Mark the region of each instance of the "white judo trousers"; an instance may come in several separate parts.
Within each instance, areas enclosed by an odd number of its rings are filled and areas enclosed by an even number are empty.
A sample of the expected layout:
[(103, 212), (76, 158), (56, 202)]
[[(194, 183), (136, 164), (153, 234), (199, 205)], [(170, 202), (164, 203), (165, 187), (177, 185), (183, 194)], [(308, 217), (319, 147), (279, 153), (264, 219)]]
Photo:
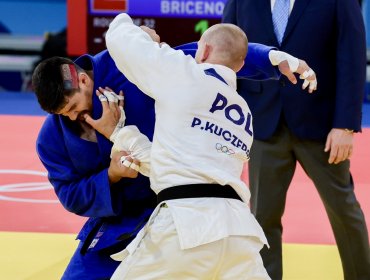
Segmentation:
[(141, 280), (212, 280), (261, 280), (270, 279), (266, 272), (261, 258), (259, 252), (264, 245), (257, 237), (239, 236), (233, 236), (202, 245), (192, 248), (181, 250), (175, 225), (168, 207), (161, 207), (157, 215), (148, 226), (148, 230), (139, 244), (134, 253), (127, 256), (121, 263), (113, 275), (111, 279), (116, 280), (124, 279)]

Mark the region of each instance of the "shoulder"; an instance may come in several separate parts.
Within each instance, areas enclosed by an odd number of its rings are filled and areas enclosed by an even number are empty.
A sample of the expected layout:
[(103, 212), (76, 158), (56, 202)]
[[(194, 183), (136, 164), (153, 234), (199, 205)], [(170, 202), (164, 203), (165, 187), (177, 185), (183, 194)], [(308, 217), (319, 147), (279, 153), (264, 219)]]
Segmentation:
[(46, 118), (39, 132), (37, 142), (43, 141), (42, 142), (47, 140), (48, 139), (57, 138), (60, 133), (61, 133), (60, 116), (51, 114), (46, 117)]

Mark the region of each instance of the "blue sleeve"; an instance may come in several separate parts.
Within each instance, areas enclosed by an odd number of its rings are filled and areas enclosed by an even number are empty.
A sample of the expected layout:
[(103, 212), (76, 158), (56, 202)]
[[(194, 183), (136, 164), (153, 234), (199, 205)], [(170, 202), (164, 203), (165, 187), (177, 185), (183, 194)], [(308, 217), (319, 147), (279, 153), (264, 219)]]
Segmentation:
[(36, 143), (36, 147), (38, 155), (48, 172), (48, 177), (55, 190), (57, 196), (61, 203), (67, 210), (80, 216), (95, 217), (102, 217), (113, 216), (117, 214), (113, 208), (111, 196), (111, 189), (108, 179), (107, 168), (99, 168), (93, 163), (86, 162), (86, 168), (81, 173), (81, 169), (78, 171), (73, 160), (74, 157), (82, 162), (86, 161), (86, 153), (90, 153), (87, 149), (81, 150), (79, 154), (71, 155), (66, 146), (72, 143), (65, 143), (65, 136), (61, 128), (56, 121), (57, 118), (53, 118), (49, 115), (40, 132)]
[[(248, 53), (243, 68), (237, 73), (237, 77), (243, 79), (263, 80), (272, 79), (278, 79), (280, 76), (280, 74), (276, 67), (272, 66), (268, 56), (270, 50), (275, 48), (255, 43), (248, 43)], [(174, 49), (180, 49), (186, 54), (192, 55), (194, 57), (197, 50), (197, 42), (192, 42), (178, 46)]]
[(248, 43), (248, 53), (246, 58), (245, 63), (241, 70), (237, 74), (238, 78), (241, 78), (257, 80), (277, 79), (280, 77), (280, 73), (278, 69), (272, 65), (269, 59), (269, 53), (271, 49), (275, 49), (274, 47), (270, 47), (262, 44), (254, 43)]

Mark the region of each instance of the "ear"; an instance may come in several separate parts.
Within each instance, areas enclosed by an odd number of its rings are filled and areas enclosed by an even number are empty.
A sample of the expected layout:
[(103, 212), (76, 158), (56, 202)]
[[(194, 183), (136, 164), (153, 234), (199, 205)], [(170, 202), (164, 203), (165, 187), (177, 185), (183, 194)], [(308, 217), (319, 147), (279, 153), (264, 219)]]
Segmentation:
[(212, 46), (206, 43), (205, 43), (201, 57), (201, 61), (202, 63), (207, 61), (207, 60), (209, 57), (212, 50)]
[(89, 86), (90, 82), (91, 82), (89, 77), (85, 72), (84, 74), (83, 72), (78, 74), (79, 83), (79, 87), (82, 88)]
[(236, 70), (235, 68), (236, 71), (234, 72), (237, 72), (241, 70), (245, 63), (245, 61), (243, 60), (240, 65), (240, 68), (239, 66)]

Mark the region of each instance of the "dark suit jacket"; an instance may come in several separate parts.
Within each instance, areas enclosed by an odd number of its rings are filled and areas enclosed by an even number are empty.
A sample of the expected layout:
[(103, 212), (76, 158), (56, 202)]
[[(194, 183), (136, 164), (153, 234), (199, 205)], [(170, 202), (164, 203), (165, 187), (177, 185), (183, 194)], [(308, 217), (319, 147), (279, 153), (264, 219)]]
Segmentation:
[(280, 116), (283, 115), (290, 130), (301, 139), (311, 139), (324, 140), (331, 128), (344, 128), (353, 129), (357, 131), (361, 130), (362, 105), (366, 75), (366, 50), (364, 24), (359, 4), (357, 0), (296, 0), (292, 10), (281, 46), (279, 46), (273, 29), (270, 0), (229, 0), (226, 5), (224, 11), (223, 21), (233, 23), (241, 27), (246, 33), (250, 41), (277, 47), (281, 50), (289, 53), (307, 62), (317, 74), (318, 82), (318, 89), (313, 95), (301, 90), (301, 80), (298, 85), (293, 85), (283, 76), (280, 81), (256, 82), (241, 80), (238, 84), (238, 91), (247, 101), (253, 114), (255, 138), (261, 140), (268, 139), (276, 130)]

